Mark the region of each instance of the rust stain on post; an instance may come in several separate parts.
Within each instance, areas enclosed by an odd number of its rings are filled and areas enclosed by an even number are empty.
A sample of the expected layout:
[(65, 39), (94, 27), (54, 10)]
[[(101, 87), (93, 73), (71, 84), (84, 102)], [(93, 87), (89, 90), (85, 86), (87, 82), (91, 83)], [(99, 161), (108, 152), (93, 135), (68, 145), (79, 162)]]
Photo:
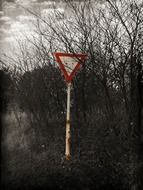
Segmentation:
[(66, 155), (66, 160), (70, 160), (71, 156), (70, 155)]
[(70, 120), (67, 120), (66, 124), (70, 124)]
[(66, 157), (68, 161), (70, 158), (70, 124), (69, 122), (66, 126)]

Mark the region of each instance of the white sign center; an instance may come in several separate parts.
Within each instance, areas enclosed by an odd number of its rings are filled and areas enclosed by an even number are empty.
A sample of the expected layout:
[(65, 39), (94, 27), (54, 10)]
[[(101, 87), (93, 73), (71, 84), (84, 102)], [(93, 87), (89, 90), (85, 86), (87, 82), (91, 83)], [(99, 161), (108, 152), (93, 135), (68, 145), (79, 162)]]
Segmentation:
[(60, 56), (61, 61), (65, 67), (66, 70), (69, 75), (70, 75), (78, 63), (78, 62), (77, 58), (73, 57)]

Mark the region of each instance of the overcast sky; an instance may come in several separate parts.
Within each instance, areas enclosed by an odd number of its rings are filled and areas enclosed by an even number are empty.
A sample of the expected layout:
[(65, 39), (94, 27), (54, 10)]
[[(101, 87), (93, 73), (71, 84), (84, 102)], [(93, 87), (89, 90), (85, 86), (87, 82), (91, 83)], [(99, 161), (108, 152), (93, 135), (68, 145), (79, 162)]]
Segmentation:
[(55, 1), (43, 0), (0, 0), (0, 42), (1, 52), (5, 51), (9, 51), (8, 48), (15, 43), (15, 38), (21, 37), (21, 33), (28, 35), (33, 32), (32, 29), (32, 22), (30, 21), (34, 20), (34, 17), (28, 14), (21, 6), (29, 8), (34, 10), (38, 9), (39, 11), (39, 8), (42, 13), (45, 13), (49, 11), (55, 3)]

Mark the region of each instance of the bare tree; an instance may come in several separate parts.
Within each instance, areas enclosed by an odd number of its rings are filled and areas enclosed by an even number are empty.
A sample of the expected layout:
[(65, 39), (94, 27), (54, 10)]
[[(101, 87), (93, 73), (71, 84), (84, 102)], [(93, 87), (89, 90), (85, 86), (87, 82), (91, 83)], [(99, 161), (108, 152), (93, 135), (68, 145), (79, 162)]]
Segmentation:
[[(64, 8), (62, 11), (54, 7), (53, 12), (48, 14), (48, 17), (33, 12), (27, 9), (36, 19), (34, 23), (36, 35), (31, 38), (26, 37), (25, 43), (18, 42), (20, 51), (16, 61), (13, 61), (21, 73), (17, 74), (16, 83), (16, 98), (19, 104), (30, 115), (30, 119), (34, 118), (38, 122), (37, 126), (47, 125), (57, 117), (63, 120), (65, 111), (65, 84), (55, 63), (52, 53), (58, 51), (77, 53), (88, 53), (88, 60), (83, 64), (79, 73), (73, 81), (72, 96), (73, 94), (72, 109), (74, 113), (72, 116), (73, 122), (81, 124), (78, 129), (74, 129), (74, 133), (81, 135), (76, 142), (79, 146), (79, 158), (82, 159), (82, 152), (86, 152), (86, 159), (89, 159), (88, 148), (87, 142), (91, 137), (93, 148), (90, 150), (96, 155), (97, 150), (99, 158), (93, 157), (94, 164), (106, 166), (106, 162), (110, 163), (114, 173), (124, 171), (125, 175), (129, 182), (125, 182), (128, 189), (135, 190), (141, 189), (142, 149), (142, 106), (143, 102), (142, 79), (143, 70), (142, 66), (143, 56), (142, 52), (143, 12), (143, 4), (134, 0), (126, 1), (119, 0), (115, 1), (108, 0), (101, 4), (96, 1), (88, 0), (90, 1), (65, 1), (63, 4)], [(109, 170), (108, 174), (111, 178)], [(46, 129), (43, 126), (42, 130)], [(117, 148), (117, 153), (114, 149)]]

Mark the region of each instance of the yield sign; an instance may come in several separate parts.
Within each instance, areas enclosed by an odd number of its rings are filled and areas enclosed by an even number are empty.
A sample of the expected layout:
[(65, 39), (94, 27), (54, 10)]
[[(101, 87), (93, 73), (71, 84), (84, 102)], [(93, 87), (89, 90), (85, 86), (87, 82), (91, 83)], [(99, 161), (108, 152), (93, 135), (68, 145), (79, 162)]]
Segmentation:
[(73, 78), (74, 77), (76, 72), (80, 67), (83, 61), (86, 59), (87, 55), (85, 54), (79, 54), (65, 53), (61, 53), (58, 52), (54, 53), (54, 54), (56, 58), (56, 62), (57, 61), (60, 67), (60, 68), (62, 71), (67, 82), (70, 82)]

